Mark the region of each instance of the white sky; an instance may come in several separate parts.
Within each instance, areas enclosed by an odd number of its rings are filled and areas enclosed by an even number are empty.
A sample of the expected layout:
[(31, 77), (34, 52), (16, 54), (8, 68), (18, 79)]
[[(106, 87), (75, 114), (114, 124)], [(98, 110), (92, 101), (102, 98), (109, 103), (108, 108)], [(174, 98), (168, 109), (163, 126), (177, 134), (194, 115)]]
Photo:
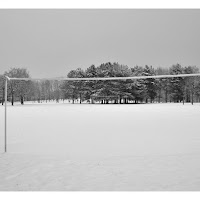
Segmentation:
[(126, 64), (130, 67), (137, 65), (149, 65), (167, 67), (177, 63), (184, 65), (196, 65), (200, 67), (200, 61), (199, 57), (200, 47), (200, 10), (133, 10), (129, 9), (125, 10), (92, 10), (0, 10), (0, 74), (12, 67), (24, 67), (28, 69), (32, 77), (46, 77), (65, 76), (72, 69), (80, 67), (84, 69), (88, 67), (92, 64), (98, 65), (104, 62), (118, 62), (122, 64)]

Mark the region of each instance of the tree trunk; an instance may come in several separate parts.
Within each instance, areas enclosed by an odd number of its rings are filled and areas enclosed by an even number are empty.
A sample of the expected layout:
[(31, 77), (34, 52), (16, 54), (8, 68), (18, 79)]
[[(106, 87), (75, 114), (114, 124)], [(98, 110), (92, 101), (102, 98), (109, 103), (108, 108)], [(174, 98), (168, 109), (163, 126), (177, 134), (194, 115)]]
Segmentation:
[(5, 98), (3, 96), (2, 101), (2, 105), (4, 105)]
[(82, 103), (81, 98), (81, 93), (80, 96), (80, 105)]
[(3, 89), (2, 93), (3, 91), (2, 96), (2, 105), (3, 105), (5, 100), (5, 96), (4, 87)]
[(12, 107), (14, 104), (14, 95), (12, 91), (12, 97), (11, 101), (12, 103)]
[(193, 95), (194, 97), (193, 93), (192, 91), (192, 98), (191, 102), (193, 106), (193, 99), (194, 101)]
[(22, 106), (24, 104), (24, 100), (23, 95), (20, 95), (21, 103)]
[(165, 96), (165, 102), (167, 103), (168, 102), (168, 98), (166, 97), (168, 97), (168, 93), (166, 89)]
[(161, 95), (161, 91), (159, 91), (159, 98), (158, 103), (160, 103)]

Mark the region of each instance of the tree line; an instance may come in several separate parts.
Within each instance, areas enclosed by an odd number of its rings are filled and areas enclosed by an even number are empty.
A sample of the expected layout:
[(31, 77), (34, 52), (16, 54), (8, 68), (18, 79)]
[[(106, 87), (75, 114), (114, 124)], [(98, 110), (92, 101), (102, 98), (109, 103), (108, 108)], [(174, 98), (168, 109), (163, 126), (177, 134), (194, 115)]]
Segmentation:
[[(91, 103), (98, 103), (107, 104), (112, 103), (117, 104), (140, 103), (183, 102), (181, 103), (190, 102), (193, 104), (195, 102), (200, 102), (200, 77), (176, 77), (174, 78), (169, 78), (155, 79), (151, 78), (147, 79), (131, 80), (112, 80), (78, 81), (57, 81), (53, 80), (29, 81), (22, 81), (14, 80), (8, 82), (8, 99), (14, 106), (14, 102), (19, 101), (24, 105), (24, 101), (36, 101), (40, 103), (42, 102), (55, 101), (57, 102), (62, 101), (68, 101), (72, 103), (80, 103), (84, 102)], [(179, 64), (176, 64), (166, 69), (161, 67), (155, 68), (151, 66), (135, 66), (130, 68), (126, 65), (122, 65), (118, 63), (104, 63), (99, 66), (92, 65), (85, 70), (79, 68), (75, 70), (71, 70), (67, 75), (67, 77), (72, 78), (109, 77), (125, 77), (140, 76), (185, 74), (199, 73), (199, 69), (195, 66), (186, 66), (184, 67)], [(24, 78), (29, 78), (30, 75), (26, 68), (11, 68), (10, 70), (5, 72), (4, 75), (11, 77)], [(5, 87), (3, 74), (0, 78), (0, 100), (3, 106), (5, 100), (4, 93)]]

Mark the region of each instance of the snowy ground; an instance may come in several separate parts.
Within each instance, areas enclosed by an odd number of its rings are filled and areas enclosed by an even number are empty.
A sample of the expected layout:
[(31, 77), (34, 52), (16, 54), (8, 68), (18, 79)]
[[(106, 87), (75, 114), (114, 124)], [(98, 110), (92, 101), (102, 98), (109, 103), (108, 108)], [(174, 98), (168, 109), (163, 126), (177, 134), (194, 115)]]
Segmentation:
[(0, 108), (0, 190), (64, 190), (111, 191), (116, 190), (124, 191), (147, 190), (200, 190), (200, 134), (199, 130), (200, 110), (200, 104), (193, 105), (189, 104), (154, 104), (132, 105), (116, 105), (62, 104), (42, 104), (15, 105), (14, 107), (8, 106), (8, 153), (3, 153), (4, 109), (2, 105)]

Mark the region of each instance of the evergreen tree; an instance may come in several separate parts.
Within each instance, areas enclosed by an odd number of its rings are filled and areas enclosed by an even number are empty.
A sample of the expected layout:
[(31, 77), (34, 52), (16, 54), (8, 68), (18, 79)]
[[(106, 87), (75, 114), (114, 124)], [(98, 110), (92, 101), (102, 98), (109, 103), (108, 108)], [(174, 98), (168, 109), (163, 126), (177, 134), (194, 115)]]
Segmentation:
[[(171, 99), (175, 102), (179, 102), (184, 101), (185, 84), (184, 79), (182, 77), (178, 77), (176, 78), (171, 78), (170, 83), (170, 91)], [(170, 67), (169, 71), (171, 75), (183, 74), (184, 73), (184, 69), (183, 68), (180, 64), (175, 64), (177, 65), (172, 65), (172, 67)]]
[[(157, 92), (158, 102), (160, 103), (162, 100), (164, 103), (164, 100), (167, 104), (168, 100), (169, 92), (169, 87), (170, 79), (168, 78), (164, 78), (160, 79), (157, 79)], [(169, 74), (169, 70), (168, 69), (164, 69), (164, 68), (159, 67), (154, 71), (156, 71), (156, 75), (167, 75)]]
[[(149, 98), (150, 100), (151, 104), (154, 100), (157, 94), (156, 95), (157, 85), (157, 80), (152, 78), (148, 78), (150, 79), (146, 79), (145, 78), (144, 83), (146, 86), (146, 91), (147, 89), (146, 96), (146, 101), (147, 103)], [(154, 68), (151, 65), (150, 67), (146, 65), (144, 68), (143, 73), (144, 76), (151, 76), (156, 75)]]

